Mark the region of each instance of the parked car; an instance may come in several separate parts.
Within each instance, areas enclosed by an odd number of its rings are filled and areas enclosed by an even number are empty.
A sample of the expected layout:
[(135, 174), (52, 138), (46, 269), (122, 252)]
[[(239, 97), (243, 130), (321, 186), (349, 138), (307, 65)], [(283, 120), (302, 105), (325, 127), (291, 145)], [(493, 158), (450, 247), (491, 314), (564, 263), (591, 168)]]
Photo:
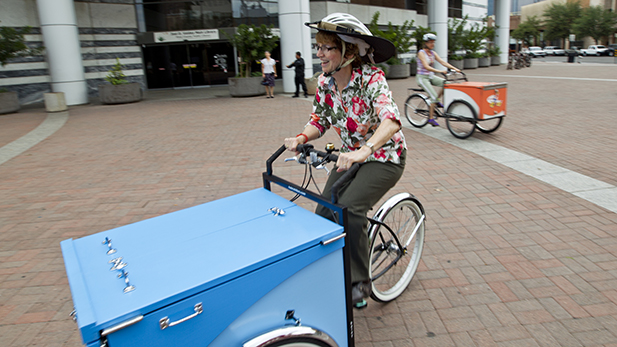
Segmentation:
[(557, 46), (547, 46), (542, 50), (548, 55), (555, 55), (553, 56), (561, 55), (565, 55), (565, 50)]
[(581, 52), (581, 48), (577, 46), (571, 46), (568, 51), (568, 53), (571, 51), (575, 52), (575, 53), (579, 55), (583, 54)]
[(522, 49), (521, 52), (524, 53), (531, 55), (533, 57), (544, 57), (546, 56), (546, 52), (540, 47), (536, 46), (530, 46), (532, 47)]
[(591, 45), (586, 49), (581, 50), (582, 54), (585, 55), (594, 55), (598, 56), (603, 55), (607, 55), (609, 54), (608, 50), (605, 46), (601, 45)]
[(615, 56), (615, 50), (617, 50), (617, 43), (615, 44), (609, 44), (607, 47), (609, 55), (610, 56)]

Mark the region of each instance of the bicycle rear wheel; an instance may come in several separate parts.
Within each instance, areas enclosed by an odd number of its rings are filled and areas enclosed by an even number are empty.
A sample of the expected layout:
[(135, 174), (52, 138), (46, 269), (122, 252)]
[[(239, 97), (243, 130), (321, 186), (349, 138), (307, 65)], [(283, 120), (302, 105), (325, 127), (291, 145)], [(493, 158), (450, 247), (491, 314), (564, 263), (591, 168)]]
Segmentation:
[(463, 100), (455, 100), (449, 105), (445, 115), (447, 127), (452, 134), (454, 136), (461, 139), (465, 139), (472, 135), (476, 127), (476, 113), (472, 106), (467, 102)]
[(405, 115), (408, 121), (415, 127), (419, 128), (423, 127), (427, 124), (428, 120), (429, 112), (429, 105), (425, 99), (421, 94), (413, 94), (409, 96), (405, 102)]
[(388, 302), (397, 298), (407, 287), (415, 274), (421, 258), (423, 248), (425, 231), (425, 221), (423, 209), (416, 200), (408, 194), (400, 194), (389, 199), (377, 212), (374, 219), (384, 224), (375, 223), (371, 226), (370, 273), (372, 284), (372, 292), (371, 297), (378, 302)]

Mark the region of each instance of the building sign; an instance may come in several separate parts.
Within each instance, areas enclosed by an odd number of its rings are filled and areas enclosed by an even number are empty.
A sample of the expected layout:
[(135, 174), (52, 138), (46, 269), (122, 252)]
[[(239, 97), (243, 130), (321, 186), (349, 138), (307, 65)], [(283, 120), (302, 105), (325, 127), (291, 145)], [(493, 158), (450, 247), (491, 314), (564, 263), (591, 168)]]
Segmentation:
[(184, 31), (162, 32), (154, 32), (154, 39), (156, 43), (180, 42), (187, 41), (219, 40), (219, 34), (218, 29), (210, 29), (206, 30), (194, 30)]

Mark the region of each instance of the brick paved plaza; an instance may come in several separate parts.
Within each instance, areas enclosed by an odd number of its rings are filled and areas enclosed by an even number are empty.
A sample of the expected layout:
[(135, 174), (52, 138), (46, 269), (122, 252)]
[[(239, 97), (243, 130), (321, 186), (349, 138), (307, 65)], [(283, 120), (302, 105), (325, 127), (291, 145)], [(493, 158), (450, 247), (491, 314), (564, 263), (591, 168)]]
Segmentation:
[[(16, 114), (0, 116), (0, 151), (14, 145), (52, 117), (64, 117), (66, 122), (41, 141), (0, 163), (0, 346), (81, 346), (77, 325), (68, 317), (73, 307), (59, 244), (64, 239), (77, 238), (260, 187), (265, 159), (281, 144), (284, 137), (296, 135), (304, 125), (312, 106), (307, 100), (279, 94), (274, 98), (229, 98), (226, 88), (208, 88), (186, 91), (148, 92), (145, 100), (135, 104), (107, 106), (97, 104), (71, 107), (67, 115), (47, 115), (42, 105), (26, 107)], [(448, 131), (442, 128), (411, 129), (405, 121), (409, 152), (405, 174), (393, 192), (410, 191), (422, 201), (428, 213), (425, 250), (418, 273), (407, 290), (397, 301), (384, 305), (370, 301), (367, 309), (356, 311), (356, 345), (360, 347), (431, 346), (617, 346), (617, 213), (531, 176), (429, 135)], [(468, 71), (471, 81), (508, 82), (508, 116), (500, 129), (492, 134), (475, 133), (469, 143), (498, 145), (605, 183), (609, 192), (617, 193), (617, 65), (535, 63), (530, 69), (508, 70), (503, 66)], [(409, 87), (416, 87), (415, 78), (388, 81), (401, 109)], [(276, 166), (280, 174), (300, 181), (303, 168), (287, 163)], [(333, 131), (316, 143), (338, 142)]]

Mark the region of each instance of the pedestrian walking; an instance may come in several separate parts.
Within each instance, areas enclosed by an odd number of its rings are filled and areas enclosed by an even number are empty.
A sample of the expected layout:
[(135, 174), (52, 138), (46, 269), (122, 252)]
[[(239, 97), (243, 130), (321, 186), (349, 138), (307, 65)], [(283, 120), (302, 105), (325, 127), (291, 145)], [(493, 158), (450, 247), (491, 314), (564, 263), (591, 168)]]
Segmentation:
[(299, 97), (300, 85), (304, 92), (304, 98), (308, 97), (307, 88), (305, 81), (304, 73), (305, 65), (304, 60), (301, 56), (301, 52), (297, 51), (296, 54), (296, 60), (291, 64), (287, 65), (287, 68), (295, 67), (295, 83), (296, 89), (295, 93), (293, 97)]

